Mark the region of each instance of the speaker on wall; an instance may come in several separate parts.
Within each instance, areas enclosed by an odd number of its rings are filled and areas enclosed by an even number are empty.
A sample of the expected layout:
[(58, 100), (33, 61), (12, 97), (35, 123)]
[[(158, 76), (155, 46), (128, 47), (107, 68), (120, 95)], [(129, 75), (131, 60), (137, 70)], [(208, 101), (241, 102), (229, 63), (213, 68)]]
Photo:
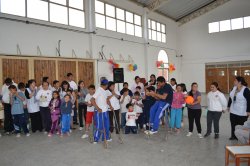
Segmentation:
[(116, 83), (123, 83), (124, 81), (124, 69), (122, 68), (114, 68), (113, 71), (113, 81)]

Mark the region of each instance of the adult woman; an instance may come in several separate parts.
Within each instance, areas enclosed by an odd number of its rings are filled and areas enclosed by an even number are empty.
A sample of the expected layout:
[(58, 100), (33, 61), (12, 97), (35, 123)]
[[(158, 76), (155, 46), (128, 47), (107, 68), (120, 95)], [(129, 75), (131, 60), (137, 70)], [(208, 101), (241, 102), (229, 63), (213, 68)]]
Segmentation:
[(175, 78), (171, 78), (170, 80), (170, 84), (174, 92), (176, 90), (177, 82)]
[(70, 86), (68, 82), (67, 81), (63, 81), (61, 84), (60, 98), (63, 99), (64, 99), (64, 97), (67, 93), (68, 90), (70, 90)]
[(134, 93), (136, 91), (136, 87), (140, 86), (141, 88), (141, 92), (144, 92), (144, 86), (142, 82), (141, 84), (140, 77), (138, 76), (136, 76), (134, 80), (136, 81), (132, 84), (131, 89), (131, 91)]
[(33, 79), (32, 79), (28, 81), (28, 83), (27, 87), (25, 91), (25, 95), (27, 99), (27, 106), (29, 114), (31, 121), (31, 126), (32, 132), (36, 132), (38, 129), (41, 132), (43, 129), (42, 125), (42, 121), (39, 107), (39, 103), (38, 102), (35, 98), (36, 94), (37, 94), (36, 81)]
[(79, 122), (80, 123), (79, 126), (80, 124), (79, 130), (82, 130), (83, 128), (83, 116), (85, 121), (86, 121), (87, 107), (87, 105), (85, 103), (85, 98), (88, 93), (88, 89), (85, 86), (84, 81), (80, 80), (78, 83), (78, 106)]
[(228, 104), (229, 109), (230, 113), (231, 131), (231, 135), (230, 140), (234, 140), (237, 139), (234, 132), (235, 132), (235, 126), (238, 125), (243, 125), (245, 121), (247, 121), (248, 116), (250, 112), (250, 92), (248, 88), (247, 89), (247, 84), (245, 81), (244, 77), (238, 76), (235, 79), (234, 83), (234, 87), (230, 93), (230, 96)]
[(188, 113), (189, 127), (189, 133), (187, 135), (189, 138), (192, 134), (193, 130), (193, 126), (194, 120), (197, 128), (199, 138), (203, 138), (202, 134), (201, 133), (201, 125), (200, 120), (202, 112), (201, 107), (201, 94), (198, 90), (198, 85), (195, 81), (191, 86), (191, 90), (188, 94), (188, 95), (193, 97), (194, 98), (194, 102), (191, 104), (187, 105), (188, 109)]
[(207, 102), (208, 106), (207, 119), (207, 131), (204, 137), (207, 137), (211, 134), (212, 122), (214, 126), (215, 139), (219, 138), (219, 121), (223, 111), (225, 111), (227, 108), (227, 101), (224, 95), (224, 94), (219, 91), (218, 84), (217, 82), (213, 82), (210, 87), (211, 91), (207, 94)]

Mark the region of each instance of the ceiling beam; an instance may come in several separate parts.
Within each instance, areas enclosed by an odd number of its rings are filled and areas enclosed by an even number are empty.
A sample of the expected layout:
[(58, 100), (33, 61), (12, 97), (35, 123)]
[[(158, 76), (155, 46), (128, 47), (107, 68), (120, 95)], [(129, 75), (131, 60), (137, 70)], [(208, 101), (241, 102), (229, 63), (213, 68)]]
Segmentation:
[(214, 9), (226, 3), (227, 2), (231, 1), (229, 0), (215, 0), (215, 1), (191, 13), (186, 16), (183, 17), (177, 20), (177, 22), (181, 23), (178, 25), (180, 26), (200, 16), (208, 12), (209, 12)]
[(169, 2), (169, 0), (154, 0), (150, 5), (149, 3), (148, 7), (151, 13), (152, 12), (153, 12), (157, 10), (161, 7)]

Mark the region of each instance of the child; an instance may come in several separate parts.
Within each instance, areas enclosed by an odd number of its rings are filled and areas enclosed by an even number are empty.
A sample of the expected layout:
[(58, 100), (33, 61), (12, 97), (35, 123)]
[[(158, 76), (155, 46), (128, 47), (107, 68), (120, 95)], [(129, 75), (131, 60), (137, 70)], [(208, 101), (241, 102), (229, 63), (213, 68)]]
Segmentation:
[(54, 132), (55, 131), (57, 130), (60, 135), (59, 123), (60, 113), (60, 107), (61, 103), (60, 96), (58, 91), (54, 91), (53, 94), (53, 98), (50, 102), (49, 106), (51, 113), (51, 117), (52, 123), (50, 132), (48, 135), (50, 138)]
[(184, 99), (185, 97), (182, 90), (182, 87), (179, 83), (176, 87), (176, 90), (173, 95), (173, 101), (171, 107), (171, 112), (170, 117), (171, 115), (170, 121), (170, 125), (171, 129), (172, 129), (176, 128), (175, 129), (178, 134), (180, 131), (181, 126), (182, 112), (182, 106), (185, 102)]
[(20, 137), (21, 129), (21, 127), (26, 135), (26, 136), (30, 136), (29, 131), (27, 127), (26, 119), (24, 114), (23, 101), (25, 101), (25, 95), (21, 92), (17, 92), (17, 89), (15, 85), (10, 85), (8, 89), (10, 90), (10, 99), (11, 109), (11, 113), (13, 117), (14, 125), (18, 127), (15, 129), (16, 137)]
[(38, 92), (35, 99), (39, 101), (40, 111), (42, 119), (43, 127), (45, 131), (44, 134), (46, 134), (50, 131), (51, 127), (51, 116), (49, 106), (49, 104), (52, 98), (52, 93), (50, 89), (49, 91), (49, 83), (47, 82), (43, 82), (42, 85), (42, 87)]
[(155, 87), (153, 86), (149, 86), (149, 87), (145, 89), (146, 94), (145, 97), (146, 98), (142, 100), (142, 101), (144, 108), (143, 106), (144, 121), (145, 119), (144, 124), (146, 124), (146, 130), (150, 131), (149, 130), (149, 121), (150, 113), (150, 109), (154, 104), (156, 100), (152, 96), (148, 96), (148, 94), (147, 96), (148, 92), (155, 92)]
[[(24, 102), (23, 100), (24, 111), (25, 119), (27, 124), (27, 128), (29, 128), (29, 115), (27, 107), (27, 101), (26, 96)], [(18, 85), (18, 88), (20, 92), (22, 92), (25, 96), (25, 84), (22, 82), (21, 81)]]
[(61, 120), (62, 127), (61, 132), (61, 136), (63, 136), (65, 134), (70, 135), (70, 131), (71, 117), (72, 109), (73, 105), (71, 101), (71, 96), (67, 94), (66, 94), (64, 98), (64, 103), (63, 101), (60, 107), (62, 119)]
[(53, 83), (52, 91), (54, 91), (52, 92), (56, 91), (60, 92), (61, 91), (60, 82), (58, 80), (54, 80)]
[(85, 102), (86, 95), (88, 94), (88, 90), (85, 86), (84, 81), (83, 82), (82, 80), (78, 82), (78, 107), (79, 123), (79, 130), (83, 130), (83, 117), (85, 121), (86, 122), (87, 106)]
[(135, 92), (134, 95), (134, 99), (132, 99), (132, 103), (131, 103), (134, 107), (134, 113), (135, 111), (138, 115), (138, 119), (136, 121), (136, 125), (138, 128), (139, 126), (142, 131), (143, 127), (143, 119), (144, 121), (143, 117), (142, 112), (143, 114), (143, 109), (142, 111), (143, 106), (140, 94), (139, 92)]
[(84, 138), (88, 138), (89, 136), (89, 129), (91, 123), (92, 125), (92, 121), (94, 114), (94, 109), (95, 109), (93, 105), (91, 103), (91, 101), (90, 101), (93, 96), (95, 92), (95, 87), (94, 85), (90, 85), (88, 88), (89, 93), (86, 95), (85, 99), (85, 103), (87, 106), (87, 112), (85, 126), (85, 133), (82, 137), (84, 140)]
[(143, 91), (142, 90), (140, 86), (137, 86), (136, 88), (136, 92), (139, 92), (141, 97), (143, 98), (145, 96)]
[(129, 104), (126, 105), (126, 107), (128, 110), (128, 112), (126, 114), (126, 121), (125, 134), (129, 134), (131, 131), (133, 134), (137, 134), (136, 119), (138, 119), (138, 116), (136, 112), (134, 112), (133, 107), (133, 105), (129, 103)]
[(123, 94), (120, 99), (121, 109), (121, 128), (123, 129), (125, 127), (126, 123), (126, 116), (127, 110), (126, 105), (130, 103), (131, 101), (131, 97), (129, 95), (129, 90), (126, 88), (123, 89)]
[[(68, 90), (67, 93), (69, 96), (70, 94), (72, 106), (71, 119), (71, 129), (75, 130), (76, 129), (73, 124), (73, 121), (76, 107), (75, 109), (75, 107), (76, 99), (74, 95), (74, 91)], [(70, 131), (71, 133), (71, 130)]]

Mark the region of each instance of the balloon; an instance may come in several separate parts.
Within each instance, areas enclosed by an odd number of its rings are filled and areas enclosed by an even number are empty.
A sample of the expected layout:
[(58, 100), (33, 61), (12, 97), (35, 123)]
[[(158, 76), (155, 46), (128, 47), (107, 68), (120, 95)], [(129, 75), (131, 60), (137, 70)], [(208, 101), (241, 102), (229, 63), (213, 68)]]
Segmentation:
[(138, 67), (137, 68), (137, 64), (134, 64), (133, 67), (133, 71), (136, 71)]
[(191, 104), (194, 102), (194, 98), (191, 96), (187, 96), (185, 100), (186, 103), (190, 105)]

